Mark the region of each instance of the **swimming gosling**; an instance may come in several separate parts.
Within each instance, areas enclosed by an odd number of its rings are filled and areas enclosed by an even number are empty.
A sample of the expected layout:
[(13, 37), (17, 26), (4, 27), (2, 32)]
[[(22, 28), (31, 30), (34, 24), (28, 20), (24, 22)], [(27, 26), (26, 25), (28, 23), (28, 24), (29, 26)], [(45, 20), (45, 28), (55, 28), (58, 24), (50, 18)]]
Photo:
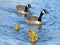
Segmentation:
[(29, 3), (27, 6), (17, 5), (15, 11), (16, 13), (23, 14), (29, 14), (30, 10), (29, 8), (31, 8), (31, 5)]
[(14, 30), (19, 31), (20, 28), (20, 24), (18, 22), (13, 28)]
[(44, 14), (48, 14), (47, 10), (43, 9), (41, 12), (39, 17), (31, 16), (32, 15), (26, 16), (25, 15), (26, 19), (26, 23), (29, 24), (34, 24), (40, 27), (42, 24), (42, 17)]
[(36, 31), (34, 31), (31, 27), (28, 32), (27, 30), (28, 37), (29, 35), (29, 41), (33, 44), (31, 45), (35, 45), (35, 44), (38, 39), (38, 35)]

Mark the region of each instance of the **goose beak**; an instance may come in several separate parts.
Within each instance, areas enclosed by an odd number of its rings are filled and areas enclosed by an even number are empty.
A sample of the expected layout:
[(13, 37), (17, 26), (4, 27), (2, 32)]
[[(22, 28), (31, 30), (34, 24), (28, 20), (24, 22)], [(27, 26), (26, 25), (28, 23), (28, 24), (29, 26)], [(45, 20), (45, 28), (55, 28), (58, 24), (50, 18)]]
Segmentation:
[(49, 12), (45, 12), (48, 14), (49, 14)]
[(49, 14), (49, 12), (45, 9), (42, 10), (47, 14)]

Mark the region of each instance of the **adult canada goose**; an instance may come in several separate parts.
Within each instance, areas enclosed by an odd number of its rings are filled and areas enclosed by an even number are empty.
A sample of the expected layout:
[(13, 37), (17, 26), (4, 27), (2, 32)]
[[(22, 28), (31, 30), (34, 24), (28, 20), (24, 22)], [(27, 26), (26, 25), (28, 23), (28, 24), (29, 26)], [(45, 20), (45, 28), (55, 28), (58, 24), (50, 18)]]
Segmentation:
[(15, 11), (16, 12), (22, 14), (29, 14), (30, 10), (28, 9), (32, 7), (31, 6), (29, 3), (27, 6), (17, 5)]
[(40, 27), (42, 24), (42, 20), (41, 20), (43, 15), (48, 13), (47, 10), (43, 9), (41, 12), (39, 17), (31, 16), (32, 15), (25, 16), (26, 18), (26, 23), (29, 24), (34, 24)]

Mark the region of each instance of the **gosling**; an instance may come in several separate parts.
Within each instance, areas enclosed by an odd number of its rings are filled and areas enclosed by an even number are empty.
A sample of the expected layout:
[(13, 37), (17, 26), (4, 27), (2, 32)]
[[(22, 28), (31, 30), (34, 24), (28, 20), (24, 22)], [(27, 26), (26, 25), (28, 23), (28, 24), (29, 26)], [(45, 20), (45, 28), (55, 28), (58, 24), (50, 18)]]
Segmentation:
[(20, 24), (18, 23), (12, 28), (18, 32), (20, 28)]
[(38, 39), (38, 35), (36, 31), (34, 31), (31, 27), (28, 32), (27, 30), (27, 33), (29, 37), (29, 41), (33, 43), (35, 43)]

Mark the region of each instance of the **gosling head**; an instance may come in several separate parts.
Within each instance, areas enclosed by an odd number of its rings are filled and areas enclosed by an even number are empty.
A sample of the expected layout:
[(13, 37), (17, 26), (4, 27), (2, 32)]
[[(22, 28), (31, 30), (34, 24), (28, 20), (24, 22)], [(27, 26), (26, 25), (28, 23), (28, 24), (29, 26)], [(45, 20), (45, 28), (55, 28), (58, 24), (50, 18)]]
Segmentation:
[(30, 28), (28, 32), (31, 33), (33, 32), (32, 28)]

